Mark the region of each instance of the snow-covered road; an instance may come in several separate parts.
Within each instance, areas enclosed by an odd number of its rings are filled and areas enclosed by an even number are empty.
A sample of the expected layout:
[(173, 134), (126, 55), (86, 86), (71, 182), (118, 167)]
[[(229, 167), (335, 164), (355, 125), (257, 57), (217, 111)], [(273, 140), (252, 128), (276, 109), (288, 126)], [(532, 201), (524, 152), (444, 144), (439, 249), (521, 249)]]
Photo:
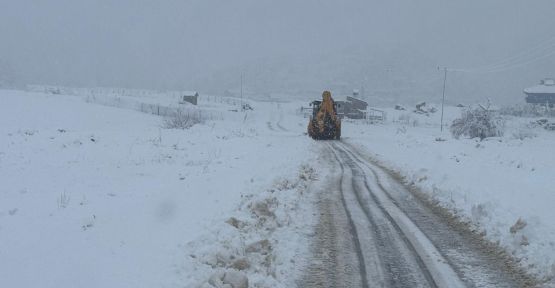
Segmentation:
[(351, 146), (335, 141), (322, 144), (322, 155), (326, 155), (331, 170), (326, 185), (319, 194), (320, 219), (313, 248), (313, 259), (301, 286), (306, 287), (529, 287), (536, 284), (497, 250), (481, 241), (450, 218), (440, 215), (420, 199), (416, 197), (393, 177), (367, 159)]

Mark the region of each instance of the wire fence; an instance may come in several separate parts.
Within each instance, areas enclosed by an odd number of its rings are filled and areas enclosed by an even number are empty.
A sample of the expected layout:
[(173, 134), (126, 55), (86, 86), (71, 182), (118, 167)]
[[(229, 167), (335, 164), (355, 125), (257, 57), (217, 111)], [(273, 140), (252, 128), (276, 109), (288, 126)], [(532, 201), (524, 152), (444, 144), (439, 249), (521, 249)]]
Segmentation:
[(164, 117), (171, 117), (177, 114), (197, 115), (202, 115), (202, 118), (206, 120), (223, 120), (223, 116), (221, 112), (204, 110), (194, 106), (187, 104), (165, 105), (161, 104), (147, 103), (132, 99), (122, 98), (117, 96), (113, 97), (107, 97), (95, 95), (90, 95), (85, 98), (85, 102), (125, 109), (133, 110), (144, 113)]

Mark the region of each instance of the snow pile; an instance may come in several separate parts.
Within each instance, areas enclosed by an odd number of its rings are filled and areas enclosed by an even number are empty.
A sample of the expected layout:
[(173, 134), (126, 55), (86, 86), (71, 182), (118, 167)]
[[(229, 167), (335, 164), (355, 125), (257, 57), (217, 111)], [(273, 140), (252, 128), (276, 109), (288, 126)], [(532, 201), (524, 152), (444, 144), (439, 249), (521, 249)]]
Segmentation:
[[(537, 123), (538, 119), (505, 116), (505, 135), (500, 137), (468, 139), (462, 136), (458, 141), (446, 129), (440, 130), (440, 112), (430, 116), (412, 114), (405, 111), (391, 109), (387, 111), (392, 120), (382, 125), (368, 125), (345, 123), (343, 128), (346, 142), (361, 148), (385, 166), (401, 173), (408, 184), (413, 185), (428, 195), (431, 201), (449, 209), (463, 220), (471, 223), (493, 243), (497, 243), (516, 258), (522, 266), (544, 280), (548, 285), (554, 286), (555, 263), (555, 211), (552, 206), (555, 201), (555, 178), (553, 174), (555, 163), (553, 148), (555, 133), (533, 123)], [(444, 123), (449, 124), (460, 115), (462, 109), (446, 106)]]
[[(437, 108), (435, 106), (427, 104), (426, 102), (421, 102), (415, 105), (416, 109), (413, 112), (417, 114), (423, 114), (427, 116), (432, 113), (433, 113), (437, 112)], [(398, 106), (400, 105), (396, 105), (396, 110), (405, 110), (403, 109), (397, 109), (399, 108)]]
[[(187, 287), (230, 287), (224, 284), (231, 284), (231, 287), (249, 287), (296, 287), (295, 280), (299, 277), (308, 255), (308, 238), (313, 232), (315, 217), (312, 212), (313, 198), (309, 188), (310, 182), (316, 179), (314, 168), (304, 164), (296, 177), (276, 180), (273, 186), (262, 193), (243, 195), (243, 201), (235, 213), (223, 223), (216, 223), (212, 232), (190, 243), (187, 248), (190, 262), (186, 263), (184, 270), (193, 271), (185, 282)], [(242, 283), (235, 285), (231, 283), (234, 279)], [(226, 279), (231, 274), (233, 279)]]

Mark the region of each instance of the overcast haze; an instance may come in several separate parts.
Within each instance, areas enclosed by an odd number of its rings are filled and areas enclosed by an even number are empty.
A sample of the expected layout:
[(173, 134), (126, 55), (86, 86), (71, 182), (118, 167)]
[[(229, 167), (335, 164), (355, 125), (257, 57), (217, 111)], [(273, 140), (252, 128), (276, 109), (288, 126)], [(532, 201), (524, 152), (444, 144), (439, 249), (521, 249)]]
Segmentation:
[[(397, 89), (395, 101), (415, 97), (434, 98), (441, 83), (437, 66), (464, 68), (486, 65), (540, 44), (555, 36), (555, 1), (474, 0), (470, 1), (425, 0), (419, 1), (301, 1), (295, 0), (267, 1), (262, 0), (242, 1), (193, 0), (189, 1), (145, 1), (129, 0), (107, 1), (16, 1), (0, 0), (0, 69), (18, 84), (35, 83), (80, 86), (108, 86), (165, 89), (194, 89), (215, 93), (238, 88), (241, 71), (245, 74), (245, 85), (256, 93), (308, 93), (326, 88), (364, 87), (368, 95)], [(486, 97), (508, 102), (520, 102), (522, 88), (534, 84), (544, 77), (553, 76), (554, 56), (515, 69), (481, 75), (454, 73), (449, 79), (451, 99), (480, 99)]]

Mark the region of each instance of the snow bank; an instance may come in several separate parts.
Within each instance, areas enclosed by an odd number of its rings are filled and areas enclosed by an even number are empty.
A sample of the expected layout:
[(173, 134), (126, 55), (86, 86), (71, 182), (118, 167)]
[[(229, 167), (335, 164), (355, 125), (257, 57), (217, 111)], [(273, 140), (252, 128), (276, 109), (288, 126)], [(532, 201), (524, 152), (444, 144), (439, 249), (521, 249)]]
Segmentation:
[(313, 211), (314, 199), (309, 187), (310, 183), (316, 179), (315, 169), (308, 165), (302, 165), (297, 175), (292, 175), (288, 178), (278, 178), (272, 187), (260, 193), (243, 195), (243, 200), (238, 209), (225, 221), (216, 222), (210, 232), (189, 243), (186, 249), (190, 261), (184, 263), (183, 271), (192, 271), (184, 282), (186, 287), (219, 287), (226, 282), (223, 278), (227, 273), (237, 273), (246, 279), (251, 287), (296, 287), (295, 281), (299, 279), (309, 257), (309, 245), (316, 217)]

